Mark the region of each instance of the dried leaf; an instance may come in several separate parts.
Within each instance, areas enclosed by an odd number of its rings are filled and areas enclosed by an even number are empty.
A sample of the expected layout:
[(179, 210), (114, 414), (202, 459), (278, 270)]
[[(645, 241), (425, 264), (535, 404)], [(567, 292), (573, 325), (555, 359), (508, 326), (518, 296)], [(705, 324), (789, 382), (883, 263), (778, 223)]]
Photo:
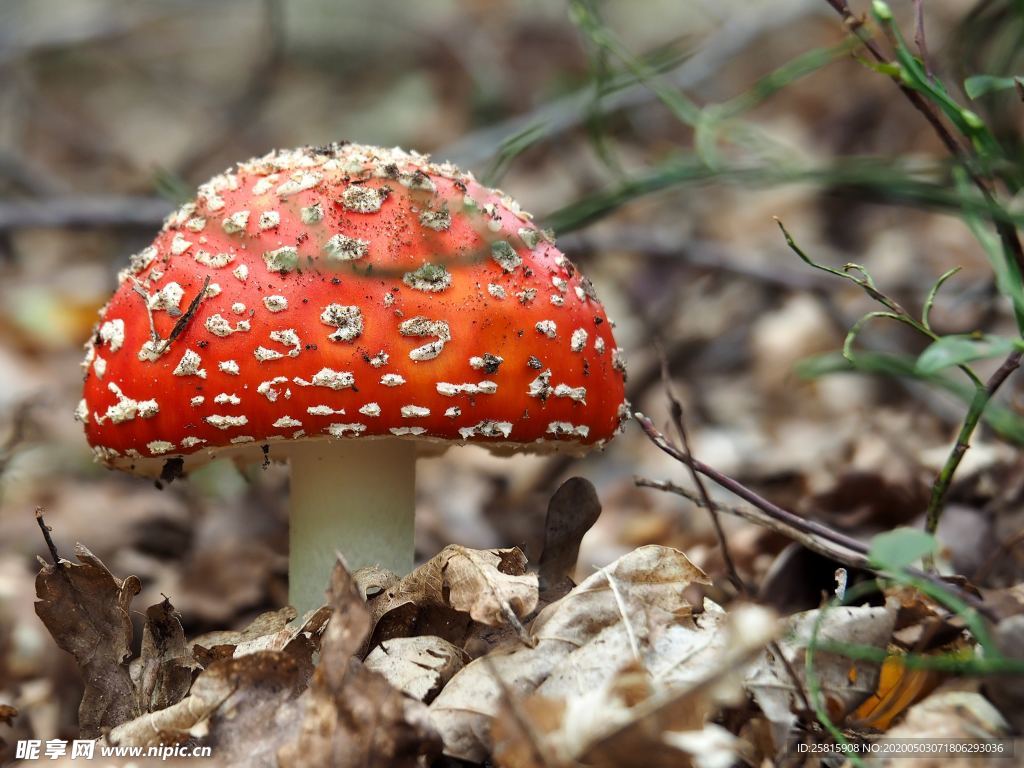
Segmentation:
[(126, 662), (130, 654), (132, 629), (128, 611), (132, 599), (140, 590), (139, 581), (133, 575), (123, 580), (115, 578), (101, 561), (83, 545), (77, 543), (74, 549), (79, 565), (62, 560), (56, 565), (44, 564), (36, 578), (36, 612), (60, 647), (74, 656), (86, 686), (79, 709), (79, 727), (83, 738), (96, 738), (102, 731), (130, 720), (139, 714), (135, 692)]
[(214, 660), (232, 656), (237, 647), (269, 635), (273, 635), (285, 629), (286, 625), (297, 616), (294, 608), (288, 606), (277, 611), (267, 612), (259, 615), (241, 631), (215, 631), (198, 636), (192, 642), (192, 652), (197, 660), (205, 666)]
[(938, 686), (944, 676), (935, 670), (917, 669), (907, 669), (902, 655), (889, 655), (882, 664), (878, 686), (874, 694), (859, 705), (848, 721), (848, 725), (855, 726), (859, 729), (870, 729), (876, 731), (884, 731), (912, 705), (923, 698)]
[[(15, 707), (5, 704), (0, 704), (0, 723), (12, 727), (14, 719), (18, 716), (18, 711)], [(2, 751), (6, 748), (7, 742), (0, 736), (0, 758), (4, 757)]]
[[(507, 649), (474, 661), (454, 677), (430, 706), (432, 722), (442, 734), (447, 755), (480, 762), (486, 757), (489, 725), (498, 711), (505, 686), (515, 697), (537, 692), (551, 698), (603, 689), (619, 670), (631, 663), (659, 664), (656, 657), (677, 642), (672, 633), (700, 632), (701, 617), (696, 617), (682, 592), (692, 583), (707, 583), (707, 577), (679, 551), (657, 545), (637, 549), (589, 577), (562, 599), (544, 608), (528, 629), (535, 647)], [(682, 674), (681, 656), (666, 664), (667, 673)], [(681, 643), (691, 657), (701, 649), (701, 643)]]
[[(520, 629), (519, 619), (534, 611), (538, 598), (537, 576), (526, 572), (526, 558), (518, 548), (483, 550), (475, 550), (451, 544), (397, 583), (369, 599), (373, 628), (372, 647), (387, 639), (415, 635), (436, 635), (457, 645), (464, 642), (470, 627), (470, 620), (494, 627), (511, 626)], [(388, 582), (377, 572), (366, 573), (357, 571), (357, 580), (364, 581), (371, 576), (384, 585)]]
[[(771, 724), (776, 748), (782, 748), (801, 707), (801, 698), (794, 684), (790, 669), (806, 692), (804, 658), (820, 608), (792, 616), (787, 621), (787, 633), (779, 645), (789, 664), (790, 670), (768, 649), (747, 678), (746, 685)], [(816, 651), (814, 658), (814, 666), (826, 705), (834, 719), (840, 719), (873, 694), (878, 684), (881, 664), (864, 661), (853, 661), (843, 656)], [(844, 643), (885, 648), (890, 640), (895, 623), (896, 606), (890, 603), (885, 607), (866, 606), (830, 608), (822, 619), (818, 634), (818, 642)]]
[(243, 656), (216, 660), (198, 676), (189, 695), (178, 703), (162, 710), (143, 715), (112, 730), (105, 739), (106, 744), (149, 747), (159, 744), (175, 744), (198, 738), (214, 748), (214, 752), (223, 764), (272, 765), (277, 748), (299, 728), (294, 712), (286, 706), (305, 689), (312, 673), (312, 645), (308, 640), (304, 643), (293, 643), (285, 651), (266, 651)]
[(163, 709), (181, 700), (188, 692), (191, 685), (193, 672), (199, 667), (187, 649), (184, 632), (178, 616), (169, 600), (165, 598), (163, 602), (154, 605), (147, 609), (140, 655), (131, 665), (132, 677), (138, 692), (139, 709), (143, 713)]
[(280, 768), (344, 768), (357, 766), (361, 768), (417, 766), (422, 758), (436, 756), (440, 746), (437, 736), (430, 727), (423, 705), (404, 696), (379, 675), (368, 670), (354, 657), (370, 630), (370, 614), (345, 566), (338, 561), (332, 574), (330, 600), (334, 612), (324, 634), (320, 661), (309, 689), (297, 703), (296, 711), (301, 719), (298, 735), (277, 752)]
[[(889, 731), (879, 743), (896, 742), (907, 739), (953, 739), (982, 744), (998, 738), (1007, 738), (1012, 728), (987, 699), (977, 692), (966, 690), (940, 690), (909, 709), (904, 720)], [(888, 762), (901, 768), (939, 768), (950, 765), (962, 766), (966, 768), (997, 768), (1008, 763), (1006, 756), (982, 751), (978, 754), (966, 754), (956, 759), (940, 755), (901, 755), (902, 759)]]
[(476, 550), (454, 545), (446, 548), (441, 554), (448, 553), (448, 557), (442, 561), (442, 590), (447, 588), (450, 605), (457, 610), (468, 613), (476, 621), (490, 626), (515, 625), (518, 619), (532, 612), (538, 600), (538, 584), (536, 575), (525, 573), (526, 559), (522, 552), (516, 548), (504, 550)]
[[(544, 687), (518, 703), (510, 693), (502, 696), (502, 712), (493, 725), (494, 760), (504, 768), (545, 764), (563, 766), (585, 765), (612, 768), (673, 768), (690, 764), (690, 754), (682, 745), (683, 739), (670, 737), (679, 733), (702, 734), (708, 714), (726, 698), (731, 703), (743, 698), (740, 670), (777, 634), (775, 617), (760, 607), (742, 606), (729, 616), (709, 602), (718, 615), (703, 631), (709, 653), (680, 650), (674, 659), (687, 670), (684, 674), (662, 672), (635, 661), (628, 663), (597, 687), (556, 697), (541, 693)], [(532, 757), (544, 755), (542, 763)]]
[(325, 605), (307, 612), (301, 621), (296, 621), (279, 630), (247, 639), (237, 644), (234, 649), (233, 654), (234, 658), (265, 650), (283, 650), (291, 644), (301, 638), (306, 638), (312, 642), (315, 649), (319, 649), (320, 641), (320, 636), (326, 627), (332, 612), (330, 607)]
[(463, 652), (455, 646), (440, 638), (432, 636), (397, 638), (386, 641), (372, 651), (365, 660), (365, 668), (380, 674), (394, 686), (409, 696), (423, 702), (430, 702), (457, 671), (463, 667)]
[[(997, 676), (985, 682), (985, 692), (1011, 723), (1017, 732), (1024, 732), (1024, 688), (1019, 677), (1013, 676)], [(999, 649), (1007, 658), (1024, 660), (1024, 613), (1001, 620), (995, 629), (995, 642)]]
[(565, 481), (550, 499), (546, 515), (544, 547), (539, 563), (539, 581), (543, 602), (552, 602), (570, 591), (575, 585), (571, 578), (576, 565), (582, 538), (597, 520), (601, 512), (601, 505), (593, 484), (584, 478), (572, 477)]

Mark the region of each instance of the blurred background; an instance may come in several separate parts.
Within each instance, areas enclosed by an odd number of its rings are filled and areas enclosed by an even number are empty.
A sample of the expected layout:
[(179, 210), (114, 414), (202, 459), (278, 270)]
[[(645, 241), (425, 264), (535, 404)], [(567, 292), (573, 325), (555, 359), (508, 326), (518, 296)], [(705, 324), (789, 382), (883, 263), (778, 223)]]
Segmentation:
[[(556, 0), (375, 0), (65, 0), (0, 2), (0, 697), (26, 713), (36, 739), (74, 734), (78, 675), (33, 614), (35, 558), (46, 551), (32, 512), (41, 505), (62, 555), (81, 540), (118, 576), (137, 575), (144, 585), (137, 608), (170, 596), (189, 634), (231, 627), (286, 601), (286, 471), (216, 464), (167, 489), (96, 466), (72, 413), (80, 395), (82, 345), (129, 255), (149, 243), (164, 217), (201, 182), (235, 162), (268, 150), (344, 139), (427, 151), (500, 186), (559, 235), (559, 244), (595, 283), (629, 358), (629, 398), (661, 426), (668, 412), (656, 344), (661, 346), (699, 458), (790, 508), (864, 537), (900, 524), (918, 524), (935, 473), (945, 459), (965, 409), (961, 389), (911, 375), (891, 361), (914, 357), (926, 344), (897, 324), (875, 321), (861, 334), (859, 372), (838, 354), (848, 327), (873, 306), (857, 287), (806, 266), (789, 250), (772, 216), (780, 217), (806, 252), (824, 264), (863, 263), (887, 292), (918, 312), (934, 280), (950, 267), (963, 266), (936, 303), (932, 322), (939, 333), (1012, 330), (1012, 317), (996, 293), (986, 257), (961, 217), (943, 146), (891, 83), (856, 60), (837, 14), (824, 0), (619, 0), (569, 4)], [(547, 499), (565, 477), (582, 474), (597, 485), (605, 513), (583, 542), (580, 576), (643, 543), (676, 545), (717, 578), (723, 569), (707, 517), (683, 499), (634, 486), (634, 476), (686, 482), (687, 476), (632, 425), (602, 453), (583, 460), (492, 457), (477, 448), (458, 448), (420, 465), (417, 537), (421, 561), (451, 541), (475, 547), (519, 545), (533, 561), (539, 555)], [(941, 534), (951, 566), (992, 586), (1021, 581), (1021, 461), (1015, 445), (1024, 439), (1021, 389), (1011, 381), (1003, 391), (1002, 426), (980, 431), (957, 478)], [(1011, 0), (928, 0), (923, 21), (929, 63), (963, 104), (962, 81), (969, 74), (1016, 74), (1024, 16)], [(836, 567), (759, 528), (727, 520), (729, 536), (741, 572), (783, 611), (816, 606)], [(972, 101), (1014, 157), (1019, 153), (1020, 103), (1011, 90)], [(914, 33), (913, 3), (895, 0), (892, 6), (909, 37)]]

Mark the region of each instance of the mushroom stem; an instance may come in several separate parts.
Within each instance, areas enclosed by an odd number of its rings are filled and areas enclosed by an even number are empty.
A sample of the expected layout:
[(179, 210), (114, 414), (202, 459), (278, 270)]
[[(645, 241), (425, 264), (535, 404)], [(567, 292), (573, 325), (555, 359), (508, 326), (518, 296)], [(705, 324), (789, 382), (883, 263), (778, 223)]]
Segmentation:
[(416, 447), (413, 441), (383, 439), (300, 442), (290, 447), (291, 479), (289, 601), (301, 614), (323, 604), (331, 572), (338, 552), (344, 556), (350, 570), (376, 564), (402, 575), (412, 570), (414, 550), (415, 469)]

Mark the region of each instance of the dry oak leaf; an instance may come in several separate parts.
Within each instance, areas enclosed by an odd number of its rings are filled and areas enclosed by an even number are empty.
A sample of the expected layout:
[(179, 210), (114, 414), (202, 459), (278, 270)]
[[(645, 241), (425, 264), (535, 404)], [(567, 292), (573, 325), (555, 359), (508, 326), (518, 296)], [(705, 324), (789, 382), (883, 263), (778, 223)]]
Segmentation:
[(403, 695), (381, 676), (365, 668), (355, 657), (370, 631), (370, 614), (351, 577), (340, 560), (333, 570), (329, 594), (333, 613), (322, 638), (320, 661), (309, 688), (296, 703), (294, 708), (301, 722), (296, 737), (280, 748), (277, 756), (280, 768), (392, 768), (413, 768), (439, 755), (441, 742), (430, 725), (424, 705)]
[(170, 601), (165, 596), (165, 600), (147, 609), (140, 654), (130, 665), (131, 676), (138, 692), (139, 710), (144, 713), (163, 709), (182, 700), (191, 687), (193, 673), (200, 668), (187, 648), (184, 631), (178, 615)]
[[(969, 682), (957, 681), (940, 688), (930, 696), (909, 709), (904, 720), (893, 728), (879, 741), (883, 744), (890, 740), (895, 743), (905, 739), (953, 739), (980, 744), (1009, 736), (1013, 729), (988, 699), (972, 689), (976, 684)], [(1007, 753), (987, 752), (983, 750), (978, 753), (952, 757), (944, 755), (902, 755), (897, 752), (891, 757), (878, 760), (878, 768), (1000, 768), (1014, 763)], [(1019, 759), (1020, 739), (1016, 739), (1014, 745)]]
[(102, 562), (80, 542), (73, 547), (79, 565), (61, 559), (56, 565), (44, 563), (36, 578), (36, 612), (58, 645), (73, 656), (81, 672), (85, 688), (79, 711), (79, 725), (82, 738), (95, 738), (103, 731), (135, 718), (139, 713), (136, 694), (128, 669), (132, 629), (129, 613), (131, 600), (140, 590), (140, 583), (133, 575), (123, 580), (115, 578)]
[[(671, 647), (673, 633), (688, 631), (697, 637), (689, 644), (683, 643), (688, 657), (713, 652), (715, 631), (701, 631), (700, 621), (715, 622), (714, 616), (696, 617), (683, 592), (692, 583), (709, 583), (705, 574), (676, 549), (654, 545), (641, 547), (594, 573), (561, 599), (544, 608), (528, 628), (533, 647), (519, 646), (496, 651), (469, 664), (449, 682), (430, 706), (431, 720), (443, 737), (446, 755), (479, 762), (487, 757), (491, 721), (498, 713), (501, 701), (509, 696), (521, 698), (537, 691), (548, 698), (563, 697), (605, 687), (620, 669), (632, 663), (656, 664), (661, 649)], [(678, 657), (665, 665), (665, 672), (682, 674), (684, 659)]]
[(289, 605), (278, 610), (266, 612), (257, 616), (250, 624), (240, 631), (213, 631), (198, 636), (191, 641), (191, 649), (197, 660), (205, 666), (216, 659), (232, 657), (239, 646), (245, 646), (249, 643), (259, 642), (261, 638), (279, 633), (296, 617), (296, 610)]
[(518, 548), (478, 550), (450, 544), (434, 557), (396, 583), (376, 569), (362, 569), (354, 576), (364, 592), (374, 587), (382, 590), (368, 600), (373, 630), (370, 648), (389, 638), (416, 635), (435, 635), (461, 646), (470, 628), (470, 620), (493, 627), (510, 626), (521, 632), (520, 619), (533, 612), (538, 600), (538, 580), (535, 574), (526, 573), (526, 558)]
[(188, 696), (176, 704), (159, 711), (145, 714), (112, 730), (103, 740), (104, 744), (146, 747), (195, 741), (211, 746), (219, 764), (235, 766), (274, 766), (277, 749), (299, 729), (294, 710), (288, 707), (307, 687), (313, 668), (312, 662), (313, 646), (307, 637), (281, 651), (263, 651), (236, 658), (217, 659), (197, 677)]
[[(718, 744), (714, 751), (731, 766), (735, 760), (735, 740), (709, 729), (707, 717), (724, 703), (734, 704), (745, 699), (742, 684), (742, 670), (777, 633), (777, 623), (771, 611), (755, 606), (739, 606), (729, 614), (707, 599), (704, 612), (695, 615), (690, 630), (648, 650), (641, 661), (629, 661), (623, 666), (610, 659), (604, 679), (599, 681), (590, 675), (591, 688), (560, 683), (557, 696), (546, 690), (552, 677), (525, 699), (515, 700), (511, 694), (502, 697), (500, 712), (492, 727), (494, 761), (503, 768), (568, 767), (580, 765), (621, 768), (680, 768), (691, 764), (690, 742)], [(571, 655), (560, 667), (570, 667), (576, 662)], [(591, 641), (590, 647), (604, 643)]]
[(419, 637), (395, 638), (383, 642), (366, 657), (364, 664), (367, 669), (379, 673), (395, 687), (414, 699), (429, 703), (463, 666), (464, 651), (437, 636), (421, 636)]
[[(842, 643), (886, 648), (892, 635), (897, 611), (895, 601), (890, 600), (885, 607), (855, 606), (811, 610), (789, 617), (785, 634), (778, 644), (801, 686), (806, 690), (805, 657), (814, 626), (824, 609), (817, 637), (817, 643)], [(825, 653), (819, 650), (814, 655), (814, 665), (826, 707), (834, 720), (841, 720), (877, 690), (881, 665), (873, 662), (852, 660), (840, 655)], [(746, 686), (771, 724), (776, 748), (783, 749), (802, 702), (788, 669), (769, 648), (747, 676)]]

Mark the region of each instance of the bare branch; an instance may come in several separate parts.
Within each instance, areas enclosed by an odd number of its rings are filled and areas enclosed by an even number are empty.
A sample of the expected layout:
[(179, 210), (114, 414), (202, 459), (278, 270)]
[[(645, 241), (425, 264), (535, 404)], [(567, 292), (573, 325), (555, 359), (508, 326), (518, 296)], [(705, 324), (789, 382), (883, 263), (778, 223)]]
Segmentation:
[(97, 229), (117, 227), (152, 229), (160, 226), (174, 206), (168, 201), (157, 197), (113, 196), (59, 196), (40, 200), (8, 201), (0, 203), (0, 232), (23, 229)]

